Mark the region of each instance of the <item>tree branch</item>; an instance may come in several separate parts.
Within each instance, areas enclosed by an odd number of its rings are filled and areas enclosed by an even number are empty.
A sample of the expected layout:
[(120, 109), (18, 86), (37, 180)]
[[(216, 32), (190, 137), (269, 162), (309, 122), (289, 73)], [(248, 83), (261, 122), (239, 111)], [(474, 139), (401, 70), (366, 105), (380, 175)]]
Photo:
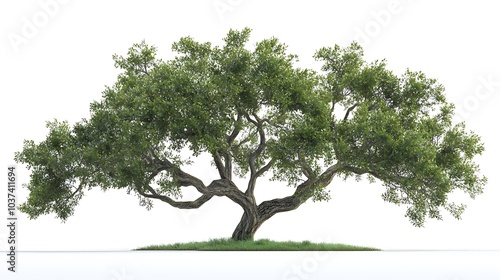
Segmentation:
[[(232, 180), (232, 161), (231, 154), (226, 150), (221, 150), (213, 153), (212, 154), (215, 163), (218, 170), (219, 174), (222, 179), (227, 179)], [(228, 144), (228, 149), (230, 150), (236, 138), (239, 134), (241, 130), (239, 126), (243, 115), (239, 112), (237, 117), (234, 121), (234, 128), (230, 135), (226, 135), (226, 140)], [(222, 159), (222, 158), (224, 158), (224, 163)]]
[(259, 117), (255, 114), (252, 115), (255, 117), (256, 121), (252, 120), (247, 114), (247, 119), (255, 125), (258, 131), (260, 141), (259, 145), (255, 151), (250, 154), (249, 161), (250, 165), (253, 165), (253, 169), (255, 173), (255, 161), (258, 156), (262, 153), (266, 146), (266, 136), (264, 130), (262, 126), (262, 120), (258, 118)]
[(78, 192), (82, 190), (85, 184), (85, 178), (83, 178), (80, 182), (78, 188), (71, 194), (69, 198), (73, 198)]
[[(222, 151), (217, 151), (213, 153), (212, 154), (216, 167), (219, 173), (221, 179), (226, 179), (231, 180), (232, 178), (232, 159), (230, 153), (224, 150), (220, 150)], [(222, 160), (224, 157), (224, 163)], [(219, 154), (223, 154), (222, 156)]]
[(289, 211), (296, 209), (313, 195), (315, 188), (321, 187), (325, 187), (330, 184), (336, 174), (343, 167), (339, 162), (326, 170), (320, 175), (314, 179), (305, 181), (297, 187), (293, 195), (282, 198), (265, 201), (258, 205), (258, 215), (260, 220), (264, 221), (270, 218), (277, 213)]
[(225, 169), (226, 179), (231, 180), (232, 180), (232, 155), (227, 151), (222, 151), (225, 162)]
[(240, 113), (239, 112), (237, 118), (235, 121), (235, 126), (231, 134), (226, 136), (226, 139), (229, 147), (231, 147), (234, 141), (239, 134), (241, 130), (239, 126), (239, 122), (240, 123), (242, 118), (242, 114)]
[(344, 117), (343, 121), (346, 121), (348, 119), (349, 115), (353, 109), (354, 110), (357, 106), (361, 105), (359, 103), (355, 103), (355, 104), (348, 108)]
[(160, 200), (167, 203), (172, 206), (181, 209), (193, 209), (198, 208), (209, 200), (214, 196), (209, 194), (204, 194), (197, 199), (193, 201), (176, 201), (167, 196), (158, 194), (149, 184), (146, 188), (150, 192), (149, 194), (145, 192), (139, 188), (136, 188), (136, 191), (143, 196), (147, 198), (156, 199)]
[(276, 160), (272, 159), (270, 161), (256, 172), (255, 177), (259, 177), (261, 176), (271, 168), (275, 161)]
[(364, 169), (356, 167), (345, 165), (344, 164), (343, 169), (354, 173), (358, 175), (360, 175), (369, 174), (378, 179), (384, 182), (389, 181), (401, 183), (405, 182), (404, 181), (409, 179), (407, 177), (395, 174), (389, 174), (386, 172), (382, 172), (373, 170), (373, 168), (369, 169)]
[(317, 176), (313, 170), (307, 165), (302, 155), (302, 151), (299, 149), (298, 153), (297, 151), (298, 158), (298, 162), (301, 168), (302, 172), (307, 178), (311, 180), (315, 178)]
[(260, 141), (258, 147), (250, 154), (248, 158), (248, 162), (250, 170), (250, 178), (248, 184), (247, 190), (245, 192), (246, 195), (250, 195), (254, 199), (253, 195), (257, 178), (261, 175), (268, 169), (271, 167), (273, 161), (271, 160), (268, 164), (267, 169), (265, 165), (263, 172), (257, 172), (256, 162), (257, 158), (261, 155), (264, 150), (266, 146), (266, 137), (265, 132), (262, 126), (263, 121), (255, 114), (251, 114), (255, 119), (254, 121), (247, 113), (245, 116), (247, 120), (253, 124), (256, 128), (258, 132)]
[(219, 153), (220, 152), (214, 152), (212, 154), (216, 167), (219, 173), (221, 179), (231, 179), (227, 177), (229, 176), (228, 175), (226, 171), (226, 167), (222, 161), (222, 159)]
[(194, 208), (206, 202), (213, 196), (225, 196), (246, 209), (253, 207), (255, 207), (254, 203), (241, 191), (237, 187), (230, 179), (221, 179), (212, 181), (209, 186), (205, 186), (201, 180), (183, 171), (178, 167), (174, 165), (167, 159), (162, 160), (149, 156), (145, 157), (152, 167), (152, 172), (149, 177), (150, 181), (158, 174), (162, 171), (166, 171), (170, 173), (174, 180), (181, 186), (194, 186), (202, 195), (200, 198), (192, 202), (177, 202), (166, 196), (158, 194), (149, 184), (142, 187), (148, 190), (149, 194), (145, 192), (140, 188), (135, 188), (138, 192), (146, 197), (159, 199), (175, 207)]
[(151, 168), (151, 173), (149, 179), (151, 180), (158, 174), (163, 171), (169, 172), (175, 181), (181, 186), (192, 186), (196, 188), (199, 192), (203, 194), (207, 193), (207, 189), (203, 182), (199, 179), (183, 171), (167, 159), (160, 160), (157, 156), (153, 157), (148, 155), (149, 156), (145, 156), (146, 161), (150, 164)]

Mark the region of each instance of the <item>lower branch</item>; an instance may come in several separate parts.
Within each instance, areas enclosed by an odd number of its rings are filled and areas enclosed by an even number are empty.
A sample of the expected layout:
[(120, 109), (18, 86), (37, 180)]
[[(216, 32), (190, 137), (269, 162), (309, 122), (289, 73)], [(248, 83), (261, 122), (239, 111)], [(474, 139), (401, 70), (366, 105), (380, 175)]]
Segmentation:
[(142, 190), (138, 188), (136, 190), (139, 194), (147, 198), (156, 199), (160, 200), (167, 203), (172, 206), (181, 209), (193, 209), (201, 207), (205, 203), (211, 199), (214, 196), (209, 194), (204, 194), (197, 199), (193, 201), (176, 201), (167, 196), (158, 194), (152, 187), (148, 186), (146, 188), (151, 193), (147, 193)]
[(261, 223), (276, 214), (282, 212), (290, 211), (296, 209), (313, 195), (315, 188), (323, 188), (330, 184), (335, 174), (343, 167), (338, 163), (325, 170), (320, 176), (318, 176), (312, 180), (308, 180), (299, 185), (293, 195), (282, 198), (262, 202), (258, 207), (258, 217)]

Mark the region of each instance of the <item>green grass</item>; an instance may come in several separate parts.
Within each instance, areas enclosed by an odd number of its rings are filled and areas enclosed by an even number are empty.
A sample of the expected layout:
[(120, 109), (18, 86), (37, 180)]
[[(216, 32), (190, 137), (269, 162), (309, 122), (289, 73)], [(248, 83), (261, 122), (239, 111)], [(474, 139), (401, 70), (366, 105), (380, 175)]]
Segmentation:
[(202, 242), (178, 243), (166, 245), (153, 245), (136, 249), (137, 250), (185, 250), (208, 251), (379, 251), (379, 249), (373, 248), (341, 244), (321, 243), (313, 243), (309, 241), (295, 242), (291, 241), (281, 242), (273, 241), (266, 239), (251, 241), (235, 241), (231, 239), (226, 239), (213, 239), (208, 241)]

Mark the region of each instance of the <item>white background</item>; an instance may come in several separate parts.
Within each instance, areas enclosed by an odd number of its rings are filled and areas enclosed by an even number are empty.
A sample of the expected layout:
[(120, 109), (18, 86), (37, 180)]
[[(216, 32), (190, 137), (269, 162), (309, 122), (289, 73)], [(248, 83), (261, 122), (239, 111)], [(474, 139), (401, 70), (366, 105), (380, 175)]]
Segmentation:
[[(197, 40), (219, 44), (230, 28), (252, 27), (252, 42), (275, 36), (288, 45), (290, 52), (300, 55), (300, 66), (318, 68), (311, 55), (320, 47), (338, 44), (345, 46), (357, 39), (364, 47), (366, 60), (387, 59), (389, 68), (400, 74), (406, 69), (419, 70), (440, 81), (446, 88), (447, 98), (462, 108), (457, 120), (465, 120), (469, 128), (482, 136), (487, 151), (476, 160), (489, 180), (484, 193), (474, 200), (457, 197), (468, 206), (460, 222), (445, 214), (444, 221), (427, 221), (425, 228), (414, 228), (404, 216), (405, 208), (386, 203), (380, 197), (383, 190), (380, 184), (335, 179), (330, 186), (332, 201), (319, 203), (308, 202), (295, 211), (277, 215), (265, 223), (256, 234), (257, 239), (326, 241), (401, 250), (418, 249), (500, 249), (499, 198), (497, 160), (499, 154), (497, 124), (499, 118), (500, 82), (498, 28), (500, 24), (497, 8), (494, 1), (370, 1), (266, 1), (262, 0), (146, 1), (111, 1), (41, 0), (37, 1), (2, 1), (0, 5), (0, 68), (1, 128), (0, 165), (3, 170), (13, 162), (14, 151), (21, 151), (24, 139), (43, 140), (47, 132), (44, 122), (56, 118), (74, 123), (89, 115), (88, 103), (100, 99), (104, 86), (114, 83), (117, 73), (111, 57), (115, 53), (124, 55), (131, 45), (143, 40), (158, 47), (159, 58), (172, 58), (171, 43), (188, 34)], [(63, 224), (51, 214), (32, 220), (20, 213), (18, 240), (20, 250), (126, 250), (153, 244), (206, 240), (210, 238), (229, 237), (240, 218), (242, 210), (227, 199), (215, 198), (198, 210), (179, 210), (158, 202), (151, 212), (139, 206), (137, 198), (122, 191), (102, 191), (93, 188), (82, 200), (73, 217)], [(294, 190), (260, 179), (256, 195), (261, 200), (287, 195)], [(206, 161), (190, 168), (201, 178), (207, 182), (217, 174)], [(4, 191), (0, 191), (0, 216), (6, 216), (6, 182)], [(6, 226), (0, 226), (0, 250), (6, 250)], [(19, 181), (26, 184), (29, 175), (24, 167), (19, 165)], [(21, 202), (26, 200), (28, 192), (19, 185), (18, 196)], [(0, 176), (5, 182), (6, 174)]]

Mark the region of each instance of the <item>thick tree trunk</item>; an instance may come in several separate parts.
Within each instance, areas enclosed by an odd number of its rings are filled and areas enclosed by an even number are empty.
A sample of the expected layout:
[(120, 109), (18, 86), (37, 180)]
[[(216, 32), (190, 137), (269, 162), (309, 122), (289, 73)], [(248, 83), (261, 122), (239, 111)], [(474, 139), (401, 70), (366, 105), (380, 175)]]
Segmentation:
[(340, 168), (341, 164), (335, 164), (315, 179), (304, 182), (297, 187), (293, 195), (285, 197), (262, 202), (261, 204), (257, 206), (253, 203), (245, 203), (239, 204), (244, 208), (244, 213), (232, 236), (232, 240), (253, 240), (255, 233), (262, 224), (277, 213), (280, 213), (295, 210), (312, 196), (315, 188), (318, 187), (324, 187), (331, 183), (334, 176)]
[(255, 233), (262, 223), (259, 220), (257, 216), (257, 211), (250, 210), (246, 210), (243, 215), (239, 223), (234, 231), (232, 235), (232, 239), (237, 241), (246, 240), (253, 240)]

